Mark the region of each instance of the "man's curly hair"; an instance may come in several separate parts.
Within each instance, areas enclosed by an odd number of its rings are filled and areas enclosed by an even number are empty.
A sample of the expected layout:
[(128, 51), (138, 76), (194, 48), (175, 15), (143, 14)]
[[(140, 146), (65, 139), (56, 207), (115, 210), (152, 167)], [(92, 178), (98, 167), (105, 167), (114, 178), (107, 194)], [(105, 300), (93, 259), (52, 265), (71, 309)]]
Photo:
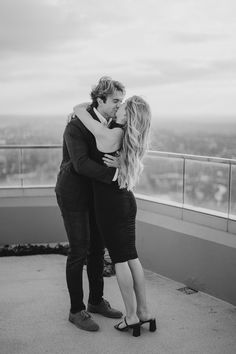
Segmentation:
[(118, 81), (113, 80), (109, 77), (108, 76), (104, 76), (103, 78), (102, 76), (98, 83), (92, 90), (90, 95), (91, 97), (93, 106), (96, 107), (98, 106), (97, 98), (101, 98), (103, 101), (105, 103), (108, 96), (113, 95), (115, 91), (119, 91), (125, 94), (125, 88), (123, 84)]

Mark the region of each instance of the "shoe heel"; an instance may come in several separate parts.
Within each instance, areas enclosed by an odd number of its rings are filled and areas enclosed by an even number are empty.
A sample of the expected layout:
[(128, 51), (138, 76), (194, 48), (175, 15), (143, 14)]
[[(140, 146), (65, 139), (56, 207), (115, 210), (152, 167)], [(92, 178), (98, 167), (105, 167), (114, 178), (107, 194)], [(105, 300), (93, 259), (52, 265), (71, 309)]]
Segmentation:
[(157, 320), (153, 319), (150, 321), (149, 330), (151, 332), (157, 331), (156, 330), (156, 321)]
[(140, 336), (140, 324), (136, 325), (132, 327), (133, 331), (133, 336), (136, 337)]

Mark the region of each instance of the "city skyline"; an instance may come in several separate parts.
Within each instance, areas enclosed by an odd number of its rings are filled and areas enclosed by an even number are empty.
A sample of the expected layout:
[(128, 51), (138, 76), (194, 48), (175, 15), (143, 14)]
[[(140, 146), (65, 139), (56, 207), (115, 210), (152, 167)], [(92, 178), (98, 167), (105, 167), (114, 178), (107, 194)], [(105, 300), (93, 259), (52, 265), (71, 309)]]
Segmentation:
[(77, 102), (88, 100), (91, 88), (102, 75), (108, 75), (123, 82), (127, 88), (127, 96), (138, 93), (148, 100), (155, 116), (167, 115), (175, 117), (183, 115), (200, 116), (208, 115), (213, 120), (220, 116), (234, 116), (236, 112), (235, 97), (236, 89), (236, 30), (235, 17), (236, 3), (232, 0), (219, 1), (207, 0), (151, 0), (144, 2), (140, 0), (122, 0), (118, 3), (113, 1), (103, 0), (98, 3), (94, 0), (85, 2), (76, 0), (44, 0), (40, 2), (33, 0), (2, 0), (0, 4), (0, 54), (1, 114), (55, 114), (66, 115)]

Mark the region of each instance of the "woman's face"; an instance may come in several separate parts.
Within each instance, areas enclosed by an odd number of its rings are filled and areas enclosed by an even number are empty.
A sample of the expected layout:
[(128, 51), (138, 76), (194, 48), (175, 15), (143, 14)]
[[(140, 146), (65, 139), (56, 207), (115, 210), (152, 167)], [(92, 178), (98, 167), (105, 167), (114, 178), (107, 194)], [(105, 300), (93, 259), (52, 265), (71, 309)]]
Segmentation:
[(126, 107), (127, 103), (125, 101), (120, 107), (116, 113), (116, 122), (119, 124), (125, 124), (127, 120), (126, 113)]

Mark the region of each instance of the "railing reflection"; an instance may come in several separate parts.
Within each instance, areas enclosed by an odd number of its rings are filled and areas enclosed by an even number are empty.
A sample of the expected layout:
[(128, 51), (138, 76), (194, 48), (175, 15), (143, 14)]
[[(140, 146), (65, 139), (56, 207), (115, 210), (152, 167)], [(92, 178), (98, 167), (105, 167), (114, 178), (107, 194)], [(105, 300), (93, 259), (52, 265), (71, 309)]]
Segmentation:
[[(236, 160), (165, 152), (153, 151), (149, 151), (144, 160), (144, 170), (139, 182), (135, 190), (136, 193), (142, 194), (164, 204), (173, 204), (187, 209), (191, 209), (232, 219), (236, 219)], [(54, 186), (61, 159), (61, 145), (17, 145), (11, 146), (0, 146), (0, 188), (13, 188), (20, 187), (25, 188), (41, 186)]]

